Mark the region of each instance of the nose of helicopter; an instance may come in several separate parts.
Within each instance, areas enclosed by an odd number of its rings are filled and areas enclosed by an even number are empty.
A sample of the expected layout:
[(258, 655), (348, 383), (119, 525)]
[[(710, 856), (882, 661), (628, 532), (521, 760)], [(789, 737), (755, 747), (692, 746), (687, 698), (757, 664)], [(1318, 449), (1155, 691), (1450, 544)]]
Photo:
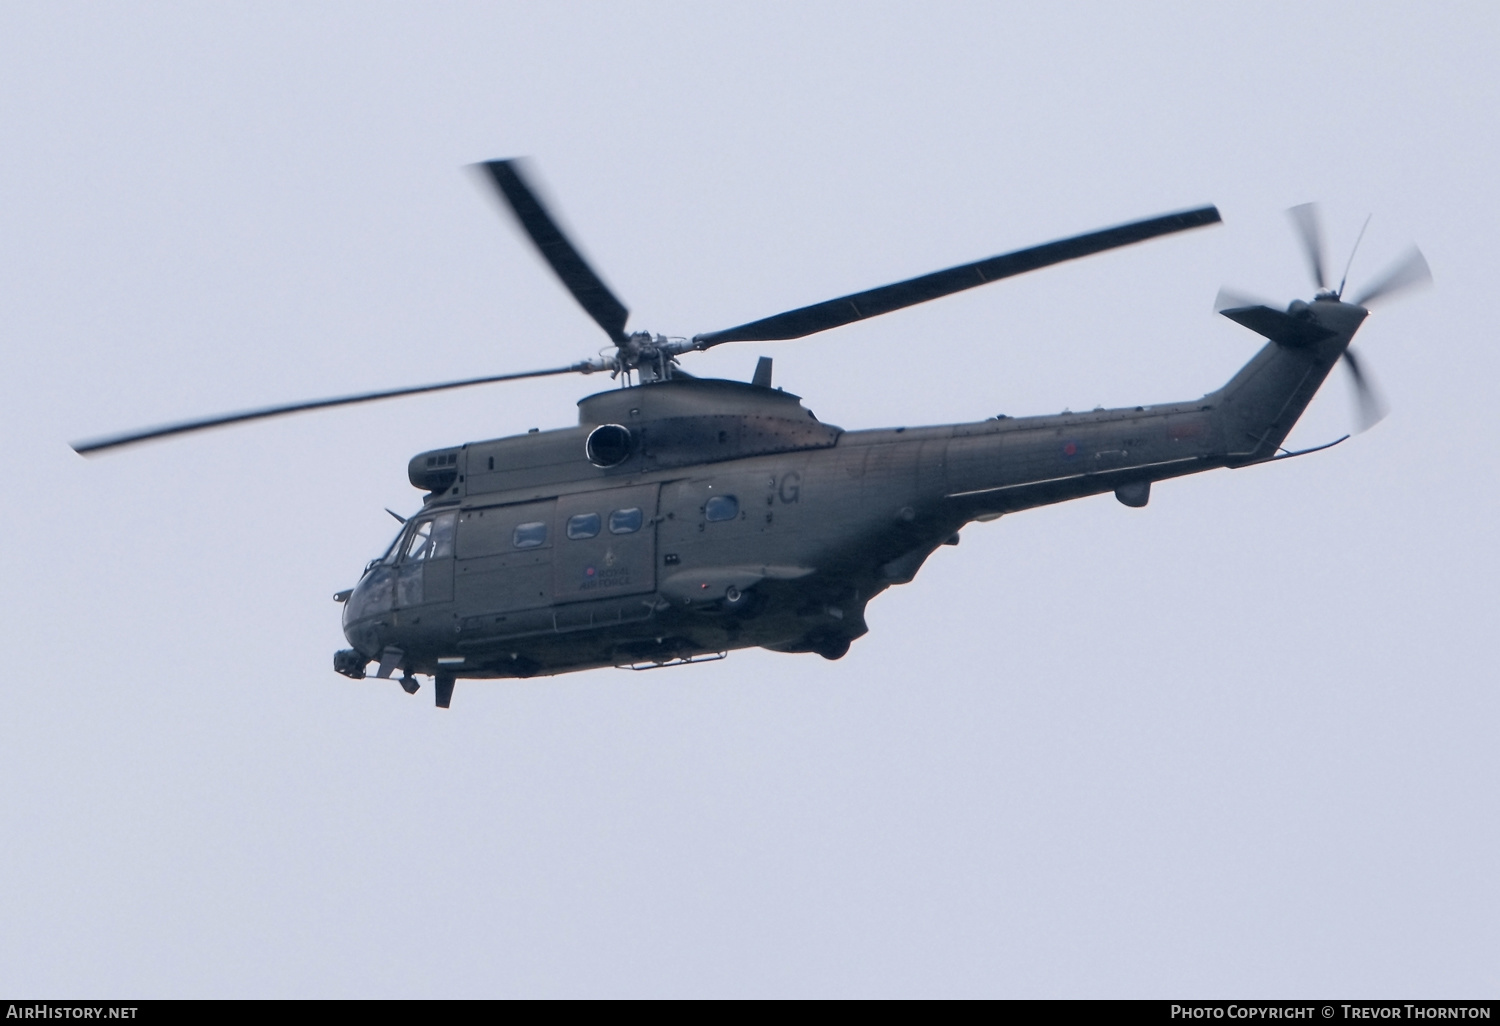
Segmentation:
[(352, 647), (347, 656), (340, 654), (344, 662), (351, 666), (355, 656), (359, 656), (361, 672), (366, 663), (380, 656), (386, 644), (384, 618), (392, 609), (395, 589), (395, 567), (378, 564), (369, 568), (355, 587), (335, 594), (334, 599), (343, 603), (342, 627), (345, 638)]

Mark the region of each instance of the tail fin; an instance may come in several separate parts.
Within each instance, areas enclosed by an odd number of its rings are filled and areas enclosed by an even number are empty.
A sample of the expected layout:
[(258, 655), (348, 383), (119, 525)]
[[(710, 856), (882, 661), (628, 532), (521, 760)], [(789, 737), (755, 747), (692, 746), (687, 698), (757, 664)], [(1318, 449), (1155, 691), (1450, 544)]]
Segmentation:
[(1300, 304), (1294, 303), (1291, 311), (1280, 311), (1261, 305), (1221, 310), (1222, 315), (1285, 347), (1299, 347), (1308, 345), (1334, 336), (1336, 332), (1317, 323), (1310, 314), (1312, 307), (1304, 303)]
[(1297, 300), (1284, 313), (1264, 306), (1239, 307), (1220, 311), (1226, 316), (1271, 340), (1223, 388), (1213, 394), (1215, 415), (1219, 418), (1227, 465), (1240, 466), (1270, 458), (1277, 451), (1367, 316), (1366, 309), (1330, 297), (1308, 304)]

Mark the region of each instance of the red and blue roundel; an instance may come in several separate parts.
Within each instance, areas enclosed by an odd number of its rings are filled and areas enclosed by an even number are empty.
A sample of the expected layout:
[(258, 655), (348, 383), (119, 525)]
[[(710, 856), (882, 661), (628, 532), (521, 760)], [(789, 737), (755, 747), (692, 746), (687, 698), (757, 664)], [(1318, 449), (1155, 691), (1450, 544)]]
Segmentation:
[(1062, 447), (1062, 453), (1064, 457), (1070, 459), (1076, 457), (1079, 451), (1080, 447), (1078, 442), (1074, 440), (1067, 440)]

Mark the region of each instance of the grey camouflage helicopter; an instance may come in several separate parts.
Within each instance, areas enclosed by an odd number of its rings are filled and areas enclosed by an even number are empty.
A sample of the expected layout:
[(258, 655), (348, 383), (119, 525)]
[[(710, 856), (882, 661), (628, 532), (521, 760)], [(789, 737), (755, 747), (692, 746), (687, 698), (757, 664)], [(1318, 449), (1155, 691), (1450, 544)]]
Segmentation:
[(1281, 444), (1338, 360), (1351, 371), (1363, 427), (1382, 417), (1384, 408), (1349, 346), (1372, 301), (1431, 278), (1415, 248), (1351, 303), (1326, 285), (1319, 220), (1310, 204), (1293, 210), (1318, 292), (1283, 309), (1220, 292), (1218, 311), (1269, 340), (1226, 385), (1194, 401), (914, 428), (849, 431), (819, 421), (798, 397), (771, 386), (772, 361), (761, 357), (751, 382), (694, 378), (680, 369), (678, 357), (725, 343), (799, 338), (1043, 267), (1221, 221), (1211, 205), (1031, 247), (686, 339), (625, 330), (628, 311), (562, 232), (515, 160), (478, 165), (548, 264), (615, 346), (607, 355), (561, 367), (289, 404), (170, 425), (76, 444), (80, 454), (281, 414), (529, 377), (607, 371), (621, 385), (580, 400), (578, 426), (463, 444), (419, 454), (408, 463), (409, 481), (426, 493), (422, 506), (352, 588), (337, 594), (349, 648), (335, 654), (334, 669), (351, 678), (395, 676), (409, 694), (419, 690), (418, 673), (434, 678), (437, 706), (448, 708), (457, 679), (525, 678), (602, 667), (649, 668), (715, 659), (747, 646), (840, 659), (867, 629), (863, 610), (883, 590), (909, 581), (938, 546), (958, 544), (961, 527), (1025, 509), (1108, 492), (1129, 508), (1146, 506), (1153, 482), (1219, 468), (1248, 467), (1329, 447), (1287, 452)]

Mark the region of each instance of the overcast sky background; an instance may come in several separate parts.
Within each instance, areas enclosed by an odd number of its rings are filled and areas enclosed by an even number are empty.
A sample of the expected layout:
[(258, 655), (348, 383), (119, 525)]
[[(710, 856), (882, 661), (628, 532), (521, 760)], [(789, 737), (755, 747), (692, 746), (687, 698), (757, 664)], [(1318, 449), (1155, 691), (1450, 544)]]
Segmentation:
[[(45, 996), (977, 995), (1002, 996), (1494, 996), (1500, 983), (1500, 746), (1496, 746), (1497, 464), (1498, 8), (1472, 4), (754, 4), (734, 11), (697, 4), (0, 5), (0, 458), (5, 679), (0, 697), (0, 992)], [(1283, 300), (1312, 293), (1284, 209), (1323, 200), (1331, 262), (1341, 268), (1364, 216), (1375, 214), (1351, 274), (1356, 290), (1413, 241), (1428, 255), (1438, 286), (1378, 309), (1355, 342), (1394, 410), (1376, 429), (1316, 457), (1160, 484), (1143, 511), (1100, 497), (980, 524), (869, 608), (870, 631), (842, 661), (750, 651), (716, 664), (638, 674), (610, 670), (518, 683), (460, 683), (452, 707), (332, 673), (343, 589), (418, 504), (405, 464), (419, 450), (575, 422), (574, 402), (601, 382), (567, 377), (301, 416), (82, 460), (67, 441), (245, 406), (569, 363), (605, 343), (464, 165), (523, 153), (637, 327), (685, 336), (1025, 245), (1208, 201), (1226, 224), (1055, 268), (795, 343), (725, 346), (692, 359), (691, 372), (747, 379), (761, 354), (823, 420), (857, 429), (1195, 398), (1226, 381), (1259, 341), (1210, 309), (1223, 283)], [(1335, 439), (1353, 424), (1346, 376), (1337, 371), (1291, 439), (1302, 447)]]

